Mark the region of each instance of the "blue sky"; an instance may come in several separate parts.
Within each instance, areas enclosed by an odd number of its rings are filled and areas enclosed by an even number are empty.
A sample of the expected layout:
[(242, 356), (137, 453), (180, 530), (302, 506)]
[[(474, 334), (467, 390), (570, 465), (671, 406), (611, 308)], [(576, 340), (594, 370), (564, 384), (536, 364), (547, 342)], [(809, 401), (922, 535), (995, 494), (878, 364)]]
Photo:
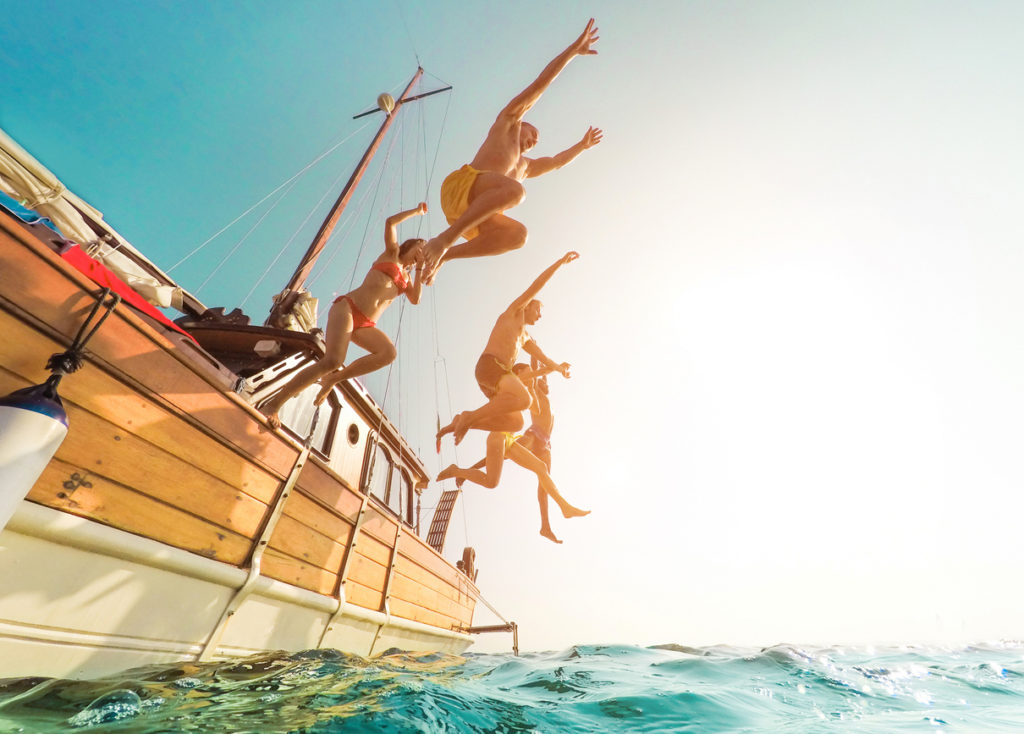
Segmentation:
[[(504, 257), (449, 265), (422, 307), (406, 309), (395, 372), (366, 380), (432, 464), (429, 438), (438, 404), (447, 418), (446, 368), (455, 410), (480, 403), (471, 370), (495, 317), (541, 270), (569, 248), (582, 253), (543, 293), (547, 311), (534, 335), (550, 355), (574, 363), (573, 380), (554, 382), (554, 478), (569, 500), (595, 510), (587, 519), (555, 523), (566, 544), (558, 548), (539, 538), (531, 479), (511, 468), (498, 491), (469, 490), (447, 548), (477, 547), (484, 595), (523, 626), (524, 648), (554, 648), (578, 642), (748, 643), (955, 640), (1020, 636), (1021, 593), (1005, 582), (1024, 568), (1019, 532), (1024, 353), (1019, 324), (1024, 101), (1014, 71), (1024, 67), (1024, 6), (1009, 2), (875, 2), (411, 3), (13, 3), (0, 33), (0, 125), (137, 246), (167, 269), (338, 141), (350, 140), (303, 178), (199, 294), (209, 305), (238, 305), (289, 238), (301, 253), (317, 225), (301, 223), (340, 174), (343, 181), (373, 129), (351, 119), (384, 91), (399, 92), (419, 61), (427, 71), (424, 87), (453, 83), (454, 93), (428, 100), (404, 121), (338, 241), (339, 252), (312, 284), (322, 301), (348, 289), (379, 245), (381, 218), (424, 197), (432, 207), (424, 232), (443, 227), (436, 193), (442, 176), (471, 158), (496, 112), (577, 35), (592, 14), (602, 30), (598, 56), (574, 60), (529, 117), (542, 131), (538, 154), (554, 153), (577, 140), (591, 123), (605, 128), (605, 141), (565, 169), (527, 184), (528, 200), (512, 213), (531, 229), (528, 246)], [(255, 220), (249, 216), (172, 272), (195, 291)], [(258, 320), (290, 271), (289, 250), (245, 304)], [(462, 464), (474, 461), (483, 441), (473, 436), (458, 453)], [(382, 322), (395, 335), (398, 308)]]

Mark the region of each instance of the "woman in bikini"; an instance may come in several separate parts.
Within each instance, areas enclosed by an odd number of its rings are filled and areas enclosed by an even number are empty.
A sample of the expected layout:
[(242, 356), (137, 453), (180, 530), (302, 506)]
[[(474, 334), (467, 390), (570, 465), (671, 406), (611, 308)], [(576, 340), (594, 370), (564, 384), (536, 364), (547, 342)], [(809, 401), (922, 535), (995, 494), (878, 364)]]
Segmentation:
[[(397, 352), (389, 337), (376, 326), (376, 322), (395, 298), (404, 294), (413, 305), (419, 302), (422, 284), (422, 265), (419, 260), (426, 240), (415, 238), (398, 245), (397, 225), (413, 216), (426, 214), (427, 206), (422, 202), (415, 208), (394, 214), (386, 220), (384, 236), (385, 247), (358, 288), (335, 299), (330, 310), (325, 335), (326, 344), (324, 357), (300, 372), (260, 407), (271, 426), (280, 427), (279, 411), (288, 400), (319, 380), (323, 386), (315, 400), (316, 405), (322, 403), (336, 384), (344, 380), (364, 375), (390, 364), (396, 357)], [(349, 343), (353, 343), (370, 353), (343, 367)], [(416, 264), (415, 281), (410, 278), (410, 269)]]

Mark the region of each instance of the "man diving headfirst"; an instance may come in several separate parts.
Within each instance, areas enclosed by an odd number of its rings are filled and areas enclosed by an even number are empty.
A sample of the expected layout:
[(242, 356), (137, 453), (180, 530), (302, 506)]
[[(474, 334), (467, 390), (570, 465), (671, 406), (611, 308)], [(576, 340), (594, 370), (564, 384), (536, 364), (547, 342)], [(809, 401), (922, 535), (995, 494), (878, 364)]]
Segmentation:
[[(500, 112), (473, 160), (448, 176), (441, 185), (441, 205), (450, 226), (428, 242), (424, 255), (426, 283), (430, 284), (442, 263), (452, 259), (496, 255), (524, 246), (528, 232), (524, 225), (501, 213), (521, 203), (525, 195), (521, 180), (544, 174), (568, 164), (582, 152), (602, 141), (602, 130), (591, 126), (579, 142), (554, 156), (534, 159), (525, 158), (524, 153), (537, 144), (538, 129), (522, 119), (565, 66), (576, 56), (597, 54), (591, 47), (599, 38), (591, 18), (582, 34), (566, 49), (549, 63), (537, 78)], [(452, 247), (461, 236), (467, 239), (466, 243)]]
[(547, 357), (536, 343), (526, 332), (526, 326), (535, 324), (541, 317), (542, 303), (535, 298), (544, 286), (561, 266), (578, 258), (578, 253), (570, 251), (549, 267), (498, 317), (483, 353), (476, 364), (475, 375), (480, 389), (488, 399), (487, 403), (476, 410), (464, 412), (455, 416), (452, 422), (437, 433), (438, 446), (442, 436), (453, 432), (456, 444), (460, 443), (466, 432), (471, 429), (504, 432), (514, 432), (522, 429), (524, 421), (521, 412), (530, 407), (531, 399), (528, 389), (512, 370), (521, 347), (541, 364), (569, 378), (569, 363), (557, 363)]

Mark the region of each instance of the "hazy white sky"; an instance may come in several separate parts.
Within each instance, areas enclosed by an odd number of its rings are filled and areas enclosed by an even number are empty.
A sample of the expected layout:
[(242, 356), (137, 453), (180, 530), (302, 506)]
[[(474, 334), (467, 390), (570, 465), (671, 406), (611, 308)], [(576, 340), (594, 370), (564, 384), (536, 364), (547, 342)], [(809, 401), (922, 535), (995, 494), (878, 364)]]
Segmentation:
[[(582, 642), (765, 644), (961, 640), (1024, 636), (1020, 526), (1024, 397), (1022, 241), (1024, 6), (1014, 2), (808, 2), (522, 3), (485, 9), (448, 1), (431, 5), (299, 2), (287, 9), (231, 2), (181, 13), (175, 4), (109, 4), (86, 13), (73, 2), (24, 7), (0, 34), (0, 61), (15, 72), (0, 81), (0, 124), (166, 268), (331, 144), (358, 129), (350, 119), (384, 89), (402, 88), (418, 58), (429, 73), (457, 86), (450, 102), (435, 101), (421, 113), (433, 140), (446, 119), (429, 196), (431, 233), (441, 228), (437, 191), (441, 177), (471, 157), (497, 111), (596, 15), (601, 31), (598, 56), (574, 61), (530, 116), (542, 131), (538, 154), (556, 153), (596, 123), (606, 140), (569, 167), (528, 184), (528, 200), (512, 214), (530, 227), (530, 242), (515, 254), (446, 267), (424, 308), (408, 309), (387, 403), (431, 464), (435, 401), (447, 420), (447, 395), (434, 396), (435, 352), (444, 358), (456, 411), (481, 403), (471, 370), (496, 315), (545, 267), (570, 248), (583, 256), (559, 272), (543, 294), (546, 315), (533, 334), (551, 356), (573, 362), (573, 379), (552, 378), (554, 478), (570, 501), (593, 510), (588, 518), (553, 523), (566, 544), (557, 547), (539, 537), (533, 481), (511, 464), (498, 490), (470, 489), (451, 526), (448, 555), (476, 546), (484, 596), (522, 626), (522, 647), (541, 650)], [(417, 185), (386, 188), (364, 209), (375, 217), (418, 202), (434, 153), (416, 149), (418, 119), (393, 151), (389, 166), (404, 158)], [(297, 205), (282, 237), (200, 293), (211, 305), (238, 303), (307, 210)], [(196, 287), (235, 240), (174, 272), (187, 287)], [(319, 279), (322, 299), (347, 288), (352, 255)], [(464, 465), (482, 453), (482, 437), (470, 437), (457, 455)], [(278, 278), (246, 306), (258, 315), (282, 280)], [(477, 649), (507, 649), (508, 639), (482, 639)], [(46, 40), (27, 30), (46, 16)], [(382, 400), (386, 375), (368, 381)], [(365, 247), (379, 248), (376, 222)], [(53, 41), (75, 53), (53, 55)]]

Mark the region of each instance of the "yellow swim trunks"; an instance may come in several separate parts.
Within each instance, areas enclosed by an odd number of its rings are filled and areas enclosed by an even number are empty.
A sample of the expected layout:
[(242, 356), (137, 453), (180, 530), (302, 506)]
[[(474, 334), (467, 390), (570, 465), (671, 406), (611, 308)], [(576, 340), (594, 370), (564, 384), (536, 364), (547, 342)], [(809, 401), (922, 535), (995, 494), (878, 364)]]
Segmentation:
[(506, 456), (510, 448), (521, 438), (523, 434), (515, 434), (511, 432), (504, 432), (504, 452)]
[[(469, 195), (476, 178), (481, 172), (467, 164), (446, 177), (442, 184), (440, 194), (442, 209), (450, 225), (467, 209)], [(477, 235), (478, 230), (474, 228), (465, 232), (461, 235), (466, 239), (471, 239)]]

